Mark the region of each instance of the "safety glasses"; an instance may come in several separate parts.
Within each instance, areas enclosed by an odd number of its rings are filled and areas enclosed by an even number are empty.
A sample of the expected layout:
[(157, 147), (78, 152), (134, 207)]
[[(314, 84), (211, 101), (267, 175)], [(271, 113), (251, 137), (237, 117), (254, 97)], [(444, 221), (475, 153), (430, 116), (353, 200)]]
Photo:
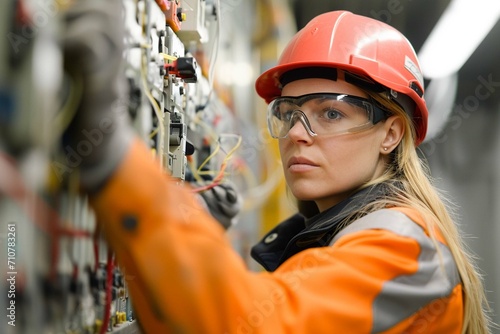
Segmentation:
[(345, 94), (327, 93), (315, 93), (296, 97), (282, 96), (275, 99), (268, 106), (267, 120), (270, 133), (273, 138), (286, 138), (290, 129), (294, 126), (297, 121), (300, 121), (307, 131), (310, 136), (314, 136), (335, 135), (360, 132), (370, 128), (388, 116), (389, 112), (381, 108), (371, 100), (355, 96)]

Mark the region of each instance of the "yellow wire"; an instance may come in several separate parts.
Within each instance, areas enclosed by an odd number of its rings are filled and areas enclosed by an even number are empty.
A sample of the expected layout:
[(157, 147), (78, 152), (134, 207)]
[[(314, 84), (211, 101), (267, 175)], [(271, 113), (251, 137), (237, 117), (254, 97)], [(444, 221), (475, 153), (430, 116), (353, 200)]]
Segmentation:
[(148, 86), (145, 74), (143, 71), (141, 74), (143, 87), (145, 91), (145, 93), (153, 107), (155, 114), (160, 122), (161, 122), (160, 126), (162, 129), (163, 125), (163, 118), (161, 113), (161, 109), (156, 100), (151, 93)]
[[(221, 137), (228, 136), (232, 136), (238, 138), (237, 142), (233, 147), (226, 155), (223, 160), (221, 164), (221, 166), (226, 166), (229, 161), (236, 150), (241, 146), (242, 138), (240, 135), (232, 134), (221, 134)], [(201, 168), (212, 158), (217, 154), (220, 149), (220, 138), (217, 142), (216, 150), (215, 148), (211, 155), (210, 154), (200, 166), (198, 169), (198, 173), (201, 175), (212, 175), (216, 173), (216, 171), (201, 171)]]
[(156, 127), (149, 135), (149, 139), (151, 139), (158, 133), (159, 129), (159, 127)]
[(218, 141), (218, 136), (211, 126), (209, 126), (205, 123), (201, 121), (200, 116), (201, 112), (200, 114), (199, 112), (193, 120), (195, 123), (196, 124), (204, 128), (209, 135), (213, 142), (214, 141)]
[[(198, 113), (194, 119), (193, 118), (194, 123), (204, 128), (207, 133), (212, 141), (216, 143), (216, 147), (215, 147), (213, 152), (202, 162), (196, 171), (196, 173), (199, 178), (199, 175), (205, 175), (214, 174), (214, 172), (212, 171), (201, 171), (202, 168), (217, 154), (220, 149), (220, 145), (218, 137), (214, 130), (209, 126), (205, 123), (201, 121), (200, 117), (200, 113)], [(194, 168), (193, 171), (195, 170)]]
[(216, 146), (211, 154), (202, 162), (198, 168), (197, 173), (200, 175), (207, 175), (215, 173), (212, 171), (202, 171), (202, 168), (218, 153), (220, 149), (220, 145), (219, 141), (217, 141)]
[(240, 135), (232, 134), (221, 134), (221, 137), (224, 136), (236, 137), (237, 138), (237, 142), (233, 148), (227, 153), (225, 158), (224, 158), (223, 162), (225, 162), (229, 161), (229, 160), (237, 149), (241, 146), (242, 141), (242, 137)]
[[(163, 129), (163, 120), (160, 107), (151, 93), (147, 82), (146, 73), (147, 69), (146, 58), (144, 52), (144, 50), (152, 47), (152, 45), (147, 43), (140, 43), (141, 50), (141, 69), (140, 73), (141, 77), (141, 81), (143, 88), (144, 92), (152, 106), (159, 123), (158, 127), (150, 133), (150, 139), (158, 132), (160, 128)], [(142, 36), (145, 38), (147, 37), (146, 30), (146, 21), (147, 17), (146, 14), (146, 10), (143, 10), (141, 14), (142, 21), (141, 19)], [(162, 137), (162, 133), (160, 133), (160, 137)], [(161, 155), (164, 152), (160, 152)]]
[[(221, 183), (224, 177), (224, 173), (226, 169), (227, 165), (227, 163), (231, 157), (232, 155), (240, 145), (241, 143), (241, 136), (238, 136), (238, 141), (236, 145), (234, 146), (232, 150), (230, 150), (221, 164), (220, 170), (210, 183), (207, 185), (203, 186), (193, 189), (194, 192), (201, 192), (207, 190), (216, 186)], [(232, 135), (235, 136), (237, 135)]]
[(73, 76), (69, 76), (71, 82), (69, 86), (70, 90), (68, 98), (58, 114), (55, 116), (54, 123), (56, 124), (56, 128), (61, 133), (65, 130), (72, 120), (75, 114), (82, 96), (83, 92), (83, 81), (80, 75), (76, 80)]
[(195, 163), (193, 160), (189, 159), (188, 158), (188, 162), (191, 172), (192, 170), (193, 176), (198, 183), (203, 183), (204, 181), (198, 173), (196, 166), (195, 168)]
[(160, 57), (161, 55), (165, 60), (169, 61), (173, 61), (177, 60), (178, 57), (172, 56), (174, 55), (169, 55), (164, 53), (160, 53)]
[[(144, 92), (153, 107), (156, 116), (158, 120), (158, 126), (155, 131), (160, 132), (160, 140), (159, 138), (160, 148), (161, 148), (163, 144), (164, 138), (164, 131), (162, 131), (164, 127), (164, 122), (160, 107), (151, 93), (148, 86), (146, 76), (146, 60), (143, 54), (141, 64), (141, 79), (143, 87)], [(160, 157), (160, 163), (163, 167), (163, 155), (164, 153), (162, 148), (158, 153)], [(151, 137), (155, 134), (150, 135)]]

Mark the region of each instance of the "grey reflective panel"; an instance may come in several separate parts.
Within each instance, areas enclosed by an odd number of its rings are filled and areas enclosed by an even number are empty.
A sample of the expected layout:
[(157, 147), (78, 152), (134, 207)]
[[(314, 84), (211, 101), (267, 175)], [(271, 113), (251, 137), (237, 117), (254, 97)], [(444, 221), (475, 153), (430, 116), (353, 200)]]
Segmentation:
[[(388, 230), (401, 236), (413, 238), (419, 243), (421, 250), (418, 260), (418, 268), (416, 272), (410, 275), (404, 275), (385, 282), (382, 289), (373, 302), (373, 318), (372, 333), (383, 331), (388, 329), (410, 316), (433, 301), (443, 297), (449, 296), (453, 289), (460, 281), (456, 265), (450, 250), (441, 243), (437, 243), (441, 253), (441, 257), (437, 251), (433, 242), (425, 233), (422, 228), (403, 213), (393, 210), (383, 209), (367, 215), (351, 224), (338, 233), (332, 241), (331, 246), (344, 235), (368, 229), (381, 229)], [(446, 305), (437, 305), (444, 308)]]

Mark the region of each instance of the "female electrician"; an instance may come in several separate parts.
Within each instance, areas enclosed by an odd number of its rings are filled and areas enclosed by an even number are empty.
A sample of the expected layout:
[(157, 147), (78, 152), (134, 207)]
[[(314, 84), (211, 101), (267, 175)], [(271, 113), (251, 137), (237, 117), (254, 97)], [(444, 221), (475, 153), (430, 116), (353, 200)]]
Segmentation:
[[(197, 203), (189, 190), (166, 178), (155, 162), (151, 161), (149, 151), (127, 126), (116, 126), (93, 151), (81, 168), (83, 186), (91, 193), (91, 201), (106, 237), (125, 271), (139, 322), (146, 333), (488, 333), (487, 318), (482, 310), (486, 304), (480, 281), (444, 205), (427, 178), (414, 148), (424, 140), (427, 119), (422, 80), (414, 51), (406, 39), (397, 31), (382, 22), (338, 10), (318, 16), (296, 35), (284, 50), (278, 65), (259, 76), (256, 91), (269, 103), (268, 116), (270, 133), (278, 139), (285, 176), (290, 190), (299, 201), (301, 212), (274, 228), (251, 253), (270, 272), (256, 273), (248, 271), (225, 237), (223, 230)], [(110, 86), (102, 85), (100, 90), (86, 88), (83, 104), (72, 128), (75, 134), (120, 120), (106, 106), (117, 93), (112, 88), (117, 76), (98, 73), (99, 83), (107, 79)], [(98, 77), (93, 68), (109, 69), (83, 60), (78, 68), (90, 84)], [(85, 57), (92, 46), (75, 43), (66, 43), (66, 55)], [(119, 47), (115, 45), (114, 55), (91, 60), (104, 62), (120, 57)], [(111, 34), (112, 29), (103, 29), (103, 34)], [(74, 135), (73, 144), (78, 143), (78, 136)], [(74, 15), (77, 22), (83, 15)]]

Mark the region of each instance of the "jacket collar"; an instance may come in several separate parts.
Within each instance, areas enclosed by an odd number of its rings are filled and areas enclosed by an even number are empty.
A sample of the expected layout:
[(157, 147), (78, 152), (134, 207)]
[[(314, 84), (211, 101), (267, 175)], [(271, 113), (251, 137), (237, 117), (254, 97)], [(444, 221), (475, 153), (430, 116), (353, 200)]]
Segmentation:
[(298, 213), (290, 217), (278, 225), (265, 235), (251, 250), (251, 256), (268, 271), (274, 271), (284, 262), (290, 257), (303, 250), (310, 248), (326, 246), (345, 224), (339, 226), (341, 222), (364, 207), (368, 203), (384, 196), (386, 192), (385, 188), (382, 184), (378, 184), (359, 191), (353, 195), (334, 206), (308, 219)]

